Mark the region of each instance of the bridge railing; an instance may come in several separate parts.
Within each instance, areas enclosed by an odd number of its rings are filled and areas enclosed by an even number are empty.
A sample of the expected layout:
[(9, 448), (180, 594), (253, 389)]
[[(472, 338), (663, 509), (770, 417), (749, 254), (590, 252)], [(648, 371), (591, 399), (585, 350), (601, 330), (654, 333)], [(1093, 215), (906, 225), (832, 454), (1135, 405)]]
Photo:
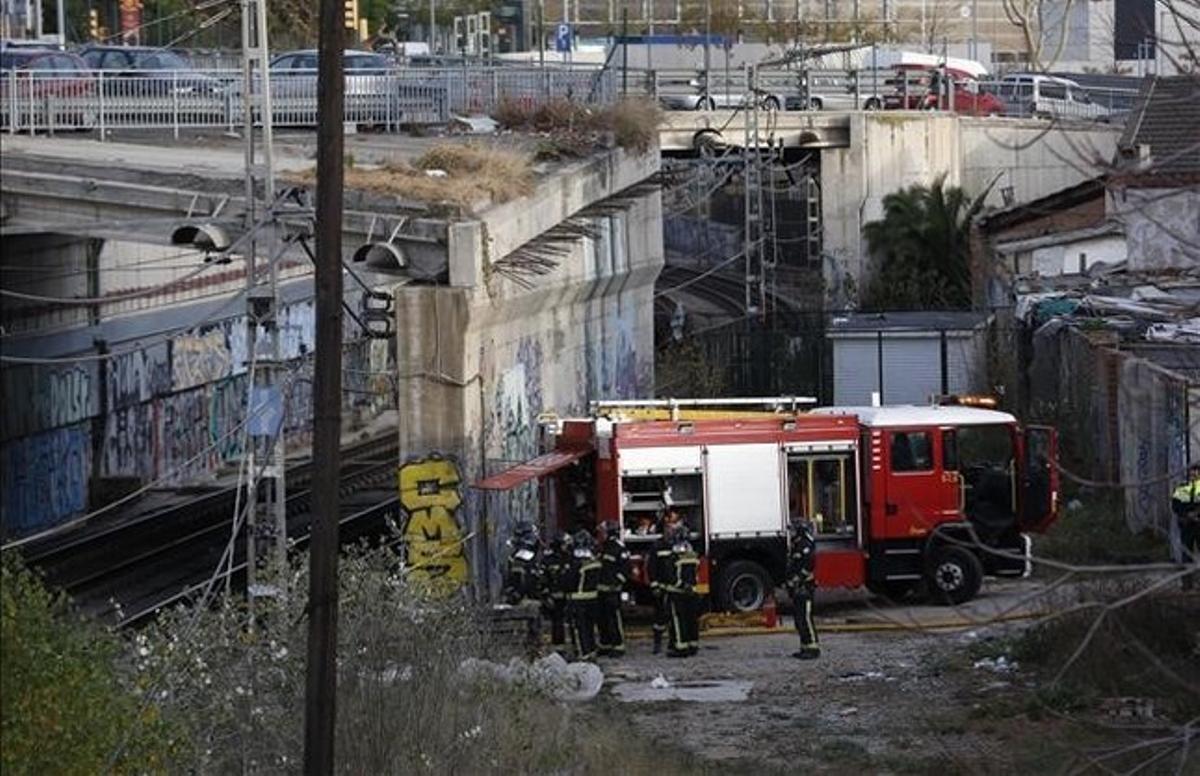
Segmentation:
[[(0, 130), (11, 133), (50, 133), (81, 130), (99, 130), (102, 136), (116, 129), (158, 129), (175, 133), (191, 128), (233, 128), (245, 122), (244, 84), (240, 70), (96, 71), (73, 72), (23, 70), (0, 73)], [(469, 66), (444, 68), (397, 68), (375, 71), (348, 71), (345, 82), (345, 121), (392, 130), (402, 126), (445, 123), (455, 115), (491, 113), (504, 101), (515, 101), (530, 110), (556, 98), (607, 104), (619, 97), (614, 71), (595, 68), (488, 66)], [(290, 70), (271, 73), (272, 118), (277, 126), (312, 127), (316, 124), (316, 70)], [(262, 122), (261, 84), (255, 81), (251, 97), (254, 122)]]

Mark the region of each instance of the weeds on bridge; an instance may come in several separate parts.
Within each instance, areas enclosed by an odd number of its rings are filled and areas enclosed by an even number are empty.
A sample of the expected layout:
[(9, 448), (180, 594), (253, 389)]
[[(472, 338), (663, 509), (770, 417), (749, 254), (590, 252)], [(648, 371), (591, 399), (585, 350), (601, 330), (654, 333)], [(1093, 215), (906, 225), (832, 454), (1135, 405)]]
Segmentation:
[(658, 105), (646, 99), (624, 99), (608, 107), (598, 108), (567, 99), (554, 100), (535, 106), (511, 99), (502, 100), (492, 115), (503, 128), (517, 131), (543, 134), (537, 146), (536, 157), (543, 160), (561, 160), (585, 157), (597, 151), (615, 146), (638, 154), (645, 153), (655, 146), (662, 112)]

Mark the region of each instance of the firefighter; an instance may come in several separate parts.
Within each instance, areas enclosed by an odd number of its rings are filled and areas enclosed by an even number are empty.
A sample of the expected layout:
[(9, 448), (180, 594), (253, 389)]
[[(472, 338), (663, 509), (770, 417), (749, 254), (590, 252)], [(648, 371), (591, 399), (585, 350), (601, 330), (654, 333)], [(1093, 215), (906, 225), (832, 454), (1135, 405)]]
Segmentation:
[(689, 657), (697, 654), (699, 647), (699, 601), (696, 590), (699, 560), (690, 543), (686, 526), (678, 522), (670, 529), (671, 547), (670, 563), (671, 575), (665, 587), (666, 600), (670, 621), (668, 647), (668, 657)]
[(510, 605), (518, 605), (527, 601), (538, 601), (542, 585), (542, 573), (540, 553), (540, 539), (536, 528), (529, 522), (520, 522), (514, 528), (513, 535), (508, 543), (511, 549), (507, 561), (507, 571), (504, 588), (504, 598)]
[(566, 630), (565, 626), (567, 591), (564, 587), (564, 577), (568, 574), (572, 559), (572, 552), (573, 543), (569, 534), (559, 532), (553, 538), (543, 556), (542, 608), (551, 625), (551, 644), (556, 647), (562, 647), (566, 642)]
[[(1189, 468), (1188, 479), (1175, 488), (1172, 494), (1172, 510), (1177, 520), (1182, 550), (1181, 558), (1184, 563), (1194, 565), (1200, 563), (1200, 463), (1193, 463)], [(1193, 571), (1182, 576), (1182, 586), (1185, 591), (1195, 588), (1197, 572)]]
[(599, 619), (598, 626), (600, 655), (619, 656), (625, 653), (624, 635), (621, 608), (621, 595), (630, 574), (630, 553), (620, 538), (620, 527), (615, 521), (607, 521), (601, 526), (602, 542), (599, 559), (601, 564), (599, 584)]
[(592, 661), (596, 658), (596, 628), (598, 601), (598, 588), (601, 566), (594, 553), (594, 540), (588, 531), (580, 531), (574, 536), (572, 558), (567, 575), (567, 602), (568, 614), (577, 660)]
[(654, 552), (650, 566), (651, 590), (654, 609), (652, 629), (653, 635), (653, 654), (661, 654), (664, 634), (668, 631), (669, 615), (666, 597), (666, 586), (673, 574), (672, 559), (672, 534), (674, 527), (680, 523), (678, 512), (672, 508), (667, 510), (663, 516), (658, 528), (659, 538), (655, 545)]
[(799, 659), (817, 659), (820, 655), (819, 641), (812, 617), (813, 597), (816, 585), (814, 571), (816, 546), (812, 524), (805, 517), (798, 517), (791, 520), (789, 550), (786, 570), (785, 585), (794, 604), (794, 621), (800, 640), (800, 650), (792, 654)]

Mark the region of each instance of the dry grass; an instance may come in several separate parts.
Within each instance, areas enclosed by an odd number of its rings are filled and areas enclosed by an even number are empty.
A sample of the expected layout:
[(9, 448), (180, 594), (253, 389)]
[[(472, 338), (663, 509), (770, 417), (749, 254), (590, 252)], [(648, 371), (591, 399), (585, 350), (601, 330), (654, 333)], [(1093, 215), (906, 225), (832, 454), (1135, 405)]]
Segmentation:
[[(412, 163), (396, 162), (377, 168), (350, 167), (345, 170), (345, 186), (350, 189), (396, 196), (405, 200), (441, 206), (462, 212), (473, 212), (492, 204), (504, 203), (531, 193), (535, 185), (530, 156), (513, 151), (481, 145), (467, 145), (447, 143), (433, 147)], [(301, 182), (311, 185), (315, 180), (315, 169), (300, 175)], [(429, 171), (443, 171), (445, 175), (431, 176)]]
[(641, 155), (654, 147), (662, 110), (654, 102), (643, 99), (627, 99), (599, 110), (574, 101), (559, 98), (533, 108), (511, 100), (502, 101), (492, 116), (505, 129), (539, 133), (546, 136), (539, 144), (537, 154), (538, 159), (580, 158), (598, 150), (615, 146)]

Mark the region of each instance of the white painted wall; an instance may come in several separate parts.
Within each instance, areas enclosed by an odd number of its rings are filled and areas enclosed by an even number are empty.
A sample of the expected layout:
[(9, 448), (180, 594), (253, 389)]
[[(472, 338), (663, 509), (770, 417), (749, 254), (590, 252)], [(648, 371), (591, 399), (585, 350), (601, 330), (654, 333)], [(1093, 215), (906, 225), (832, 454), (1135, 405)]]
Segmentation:
[(1118, 133), (1115, 127), (1059, 128), (1049, 132), (1045, 122), (1035, 120), (974, 118), (911, 112), (850, 114), (850, 146), (822, 152), (822, 207), (826, 284), (833, 292), (828, 302), (834, 309), (842, 309), (845, 299), (854, 297), (853, 289), (861, 287), (867, 265), (866, 249), (861, 226), (882, 216), (884, 196), (914, 184), (930, 184), (939, 176), (975, 195), (994, 182), (986, 201), (987, 206), (1003, 207), (1003, 190), (1011, 190), (1012, 204), (1024, 203), (1077, 183), (1096, 174), (1095, 160), (1112, 158)]
[(1127, 259), (1126, 239), (1121, 235), (1109, 235), (1075, 242), (1038, 248), (1029, 252), (1029, 265), (1032, 270), (1043, 276), (1054, 276), (1068, 274), (1077, 274), (1101, 262), (1117, 262)]

